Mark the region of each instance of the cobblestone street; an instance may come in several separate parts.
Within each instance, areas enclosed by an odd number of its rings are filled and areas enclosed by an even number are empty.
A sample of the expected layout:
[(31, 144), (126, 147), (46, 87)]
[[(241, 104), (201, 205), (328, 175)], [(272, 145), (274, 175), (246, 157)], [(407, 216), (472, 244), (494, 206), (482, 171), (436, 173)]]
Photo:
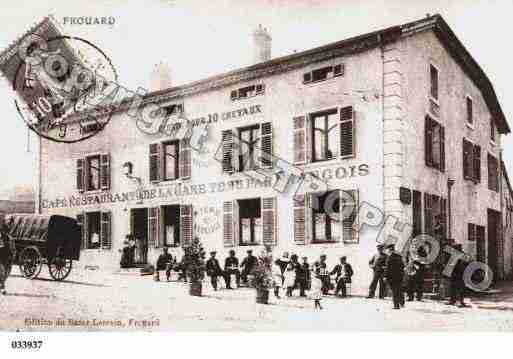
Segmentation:
[(323, 300), (324, 310), (315, 312), (311, 301), (296, 297), (278, 300), (267, 306), (255, 305), (255, 290), (249, 289), (211, 291), (209, 283), (204, 283), (204, 297), (191, 297), (185, 284), (174, 282), (154, 282), (150, 276), (141, 277), (133, 273), (103, 273), (92, 271), (74, 270), (65, 282), (55, 282), (44, 276), (33, 281), (20, 277), (16, 268), (8, 282), (8, 295), (0, 297), (2, 316), (0, 320), (0, 329), (5, 330), (176, 330), (223, 331), (227, 330), (248, 331), (286, 330), (295, 331), (344, 330), (377, 331), (404, 330), (412, 331), (489, 330), (513, 331), (513, 291), (511, 287), (501, 288), (500, 293), (469, 299), (470, 308), (458, 308), (430, 300), (408, 303), (404, 310), (394, 311), (390, 300), (370, 300), (357, 296), (346, 299), (328, 297)]

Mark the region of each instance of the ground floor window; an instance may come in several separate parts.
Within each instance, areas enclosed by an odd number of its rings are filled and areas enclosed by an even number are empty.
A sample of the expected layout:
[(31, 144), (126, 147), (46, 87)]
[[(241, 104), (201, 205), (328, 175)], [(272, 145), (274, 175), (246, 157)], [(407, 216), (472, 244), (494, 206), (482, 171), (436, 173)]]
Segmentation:
[(312, 243), (332, 242), (340, 240), (340, 235), (337, 235), (337, 231), (336, 227), (340, 225), (339, 215), (340, 213), (340, 200), (338, 191), (329, 191), (319, 194), (312, 194), (312, 208), (313, 214), (312, 219), (313, 223), (312, 226), (313, 232)]
[(261, 198), (255, 198), (253, 199), (246, 199), (238, 200), (239, 214), (239, 245), (258, 245), (262, 243), (262, 233)]
[(106, 249), (111, 249), (111, 213), (107, 211), (96, 211), (92, 212), (85, 212), (77, 214), (77, 222), (81, 229), (82, 249), (97, 249), (101, 248)]
[(180, 205), (161, 206), (162, 216), (162, 232), (164, 237), (163, 242), (164, 246), (175, 247), (180, 245)]
[(86, 221), (88, 229), (87, 240), (87, 249), (95, 249), (100, 248), (100, 220), (101, 212), (92, 212), (86, 214)]

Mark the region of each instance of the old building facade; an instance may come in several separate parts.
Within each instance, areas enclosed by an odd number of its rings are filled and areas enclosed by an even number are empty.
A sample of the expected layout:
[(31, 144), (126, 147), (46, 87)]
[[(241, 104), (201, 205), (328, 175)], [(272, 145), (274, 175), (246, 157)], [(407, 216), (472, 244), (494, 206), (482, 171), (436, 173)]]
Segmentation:
[[(83, 249), (80, 263), (111, 270), (119, 265), (120, 249), (127, 232), (143, 240), (136, 259), (141, 263), (153, 263), (164, 245), (180, 258), (183, 246), (194, 236), (199, 236), (208, 250), (216, 250), (222, 259), (233, 248), (241, 258), (249, 248), (258, 253), (266, 243), (278, 252), (290, 251), (315, 261), (324, 252), (331, 266), (344, 254), (355, 267), (355, 286), (365, 288), (371, 275), (367, 262), (375, 250), (378, 229), (359, 227), (358, 206), (366, 202), (412, 226), (415, 233), (432, 233), (437, 220), (444, 224), (445, 237), (463, 245), (464, 250), (488, 263), (502, 277), (511, 275), (511, 245), (504, 245), (501, 217), (500, 176), (501, 135), (510, 132), (489, 81), (440, 16), (435, 16), (284, 57), (265, 61), (252, 66), (186, 85), (148, 94), (143, 102), (158, 104), (179, 127), (191, 122), (197, 130), (208, 124), (208, 136), (202, 139), (202, 150), (191, 148), (190, 141), (178, 139), (172, 125), (156, 134), (147, 134), (125, 110), (115, 113), (102, 131), (88, 140), (72, 144), (61, 144), (41, 139), (38, 207), (41, 212), (76, 216), (83, 225)], [(282, 183), (286, 173), (306, 173), (303, 179)]]

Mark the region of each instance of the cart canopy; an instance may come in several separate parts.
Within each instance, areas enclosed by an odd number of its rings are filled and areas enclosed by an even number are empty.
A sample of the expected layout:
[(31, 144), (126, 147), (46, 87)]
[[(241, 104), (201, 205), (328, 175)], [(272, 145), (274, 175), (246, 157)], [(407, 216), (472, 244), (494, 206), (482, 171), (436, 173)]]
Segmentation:
[(6, 217), (6, 221), (9, 235), (15, 240), (15, 244), (20, 244), (24, 242), (29, 242), (33, 245), (46, 249), (48, 256), (52, 256), (56, 255), (58, 250), (63, 252), (60, 254), (72, 259), (78, 259), (79, 255), (81, 240), (81, 231), (77, 221), (73, 218), (57, 215), (16, 214), (13, 214)]

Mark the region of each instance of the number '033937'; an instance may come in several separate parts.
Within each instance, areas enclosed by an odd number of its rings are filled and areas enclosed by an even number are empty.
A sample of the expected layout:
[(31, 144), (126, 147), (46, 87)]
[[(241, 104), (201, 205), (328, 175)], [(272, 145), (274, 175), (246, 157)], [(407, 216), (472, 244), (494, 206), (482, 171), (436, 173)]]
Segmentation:
[(11, 347), (14, 349), (29, 349), (27, 350), (35, 349), (39, 349), (42, 347), (43, 341), (41, 340), (14, 340), (12, 341), (11, 342)]

